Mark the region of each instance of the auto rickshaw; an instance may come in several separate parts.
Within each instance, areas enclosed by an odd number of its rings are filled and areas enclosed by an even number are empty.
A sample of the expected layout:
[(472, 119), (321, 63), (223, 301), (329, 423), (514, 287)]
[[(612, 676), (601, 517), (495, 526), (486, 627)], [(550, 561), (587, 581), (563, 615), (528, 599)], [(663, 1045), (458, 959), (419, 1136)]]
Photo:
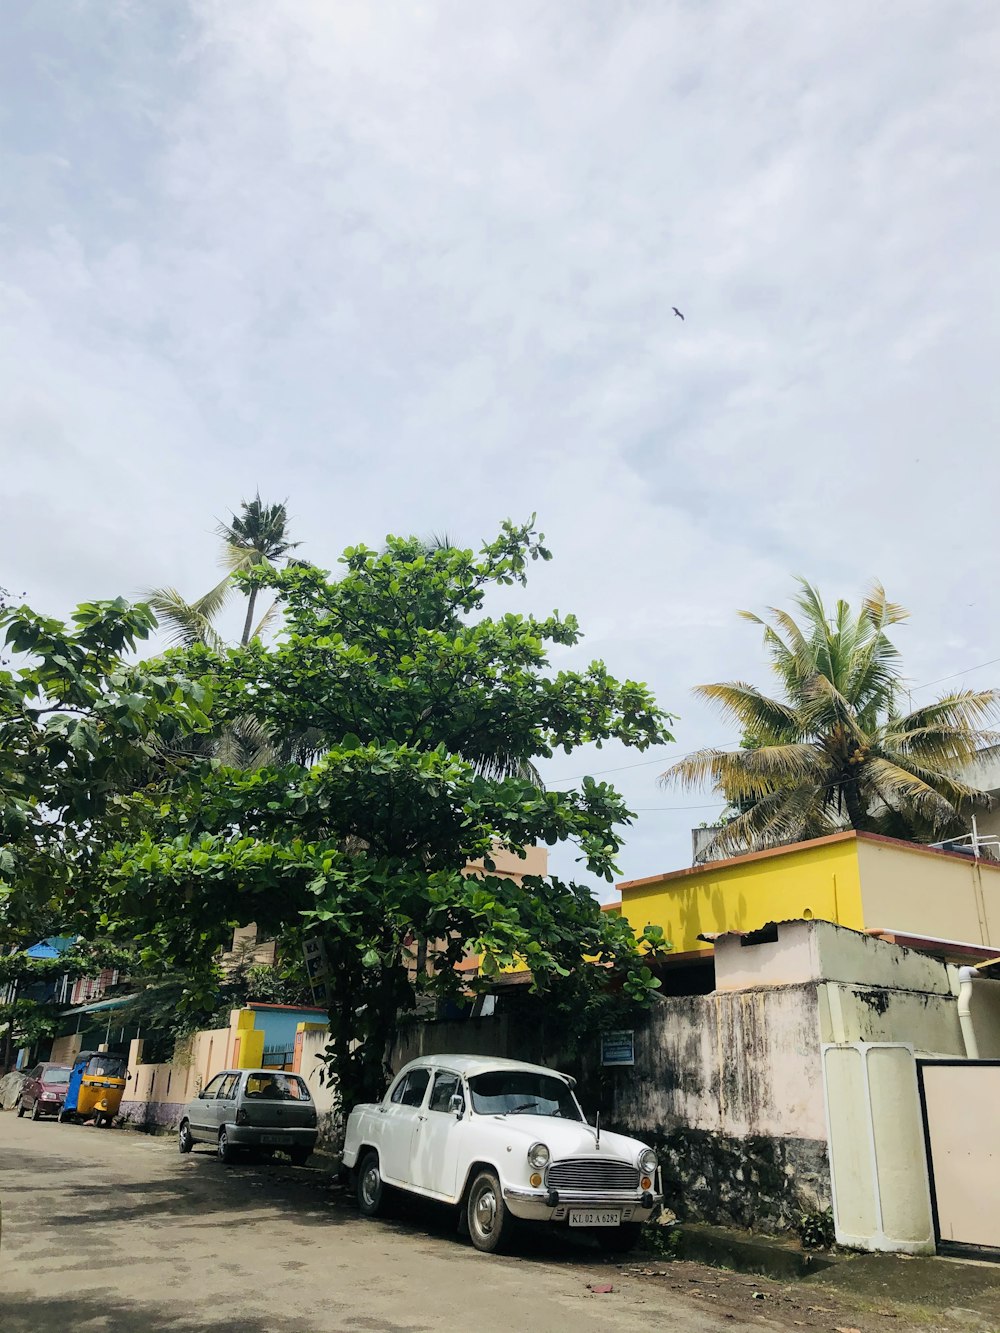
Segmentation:
[(126, 1057), (110, 1052), (81, 1051), (75, 1059), (63, 1105), (58, 1118), (60, 1122), (94, 1118), (95, 1125), (109, 1125), (119, 1110), (126, 1084), (127, 1062)]

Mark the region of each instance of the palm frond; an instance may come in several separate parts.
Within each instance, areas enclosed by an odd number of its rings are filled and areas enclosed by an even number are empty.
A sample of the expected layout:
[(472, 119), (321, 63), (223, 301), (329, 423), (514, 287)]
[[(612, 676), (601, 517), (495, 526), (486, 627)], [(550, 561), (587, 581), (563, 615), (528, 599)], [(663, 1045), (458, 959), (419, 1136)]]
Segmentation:
[(753, 686), (743, 682), (735, 681), (695, 687), (693, 692), (699, 697), (713, 703), (721, 713), (736, 722), (744, 731), (775, 738), (791, 735), (800, 736), (803, 732), (803, 722), (795, 709), (765, 696)]
[(958, 813), (954, 805), (929, 781), (910, 770), (880, 757), (872, 757), (865, 766), (864, 783), (873, 789), (886, 804), (895, 807), (902, 803), (915, 809), (935, 827), (945, 826), (953, 822)]
[(798, 787), (765, 795), (751, 808), (723, 824), (709, 844), (708, 851), (726, 856), (734, 856), (790, 843), (836, 831), (842, 826), (827, 814), (818, 801), (816, 788), (807, 783)]
[(203, 644), (216, 651), (222, 651), (225, 646), (224, 641), (212, 625), (210, 617), (200, 610), (198, 603), (187, 603), (175, 588), (165, 587), (151, 590), (146, 599), (163, 627), (168, 629), (168, 642), (190, 647), (196, 644)]
[(227, 576), (191, 605), (200, 615), (210, 622), (214, 622), (221, 613), (230, 599), (234, 590), (231, 578)]
[(899, 623), (909, 618), (910, 612), (900, 604), (889, 602), (884, 588), (880, 581), (875, 580), (862, 604), (862, 614), (879, 634), (888, 625)]
[(250, 636), (250, 642), (260, 641), (265, 631), (269, 629), (278, 618), (280, 613), (280, 605), (276, 599), (265, 612)]
[(963, 727), (973, 730), (1000, 716), (1000, 690), (991, 689), (982, 691), (964, 690), (943, 696), (934, 702), (912, 711), (898, 720), (896, 730), (914, 732), (939, 724), (951, 727)]
[(781, 789), (804, 782), (823, 782), (822, 754), (811, 744), (793, 743), (782, 745), (766, 745), (751, 749), (732, 751), (706, 749), (684, 757), (662, 774), (658, 780), (661, 786), (675, 785), (688, 789), (701, 787), (707, 783), (733, 804), (757, 800)]

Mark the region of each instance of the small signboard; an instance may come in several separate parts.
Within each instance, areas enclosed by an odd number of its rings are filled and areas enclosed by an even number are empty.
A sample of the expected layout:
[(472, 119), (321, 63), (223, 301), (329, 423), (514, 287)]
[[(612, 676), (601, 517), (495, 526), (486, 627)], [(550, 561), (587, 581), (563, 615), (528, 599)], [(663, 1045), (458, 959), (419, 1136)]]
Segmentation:
[(634, 1030), (618, 1030), (602, 1034), (601, 1059), (602, 1066), (634, 1066)]
[(329, 989), (327, 981), (329, 969), (325, 948), (321, 939), (314, 937), (304, 940), (303, 951), (306, 968), (314, 1004), (324, 1006), (328, 1003)]

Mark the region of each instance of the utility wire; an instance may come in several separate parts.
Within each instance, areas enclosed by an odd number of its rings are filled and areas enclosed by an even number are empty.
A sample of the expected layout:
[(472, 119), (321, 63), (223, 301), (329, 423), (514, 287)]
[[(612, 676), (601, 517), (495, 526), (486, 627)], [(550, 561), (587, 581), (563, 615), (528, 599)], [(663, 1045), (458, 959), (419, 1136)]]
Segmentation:
[[(687, 758), (703, 749), (717, 748), (732, 743), (727, 740), (700, 746), (698, 751), (693, 751), (680, 756), (668, 756), (640, 761), (634, 763), (603, 770), (592, 770), (587, 773), (575, 775), (571, 777), (556, 777), (548, 780), (552, 783), (570, 783), (583, 780), (583, 778), (601, 776), (665, 762), (672, 764)], [(907, 693), (911, 693), (970, 673), (992, 665), (1000, 664), (1000, 658), (996, 658), (935, 679), (908, 687)], [(696, 808), (701, 807), (661, 807), (665, 809)]]
[(982, 668), (1000, 663), (1000, 658), (996, 658), (939, 678), (910, 687), (910, 692), (929, 687), (936, 684), (960, 677)]

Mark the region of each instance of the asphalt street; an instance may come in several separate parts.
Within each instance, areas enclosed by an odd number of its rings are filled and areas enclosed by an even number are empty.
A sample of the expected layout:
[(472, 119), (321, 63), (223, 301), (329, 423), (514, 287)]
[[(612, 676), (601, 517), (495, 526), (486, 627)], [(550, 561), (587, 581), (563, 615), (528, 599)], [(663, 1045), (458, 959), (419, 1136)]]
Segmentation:
[[(996, 1329), (993, 1278), (973, 1300), (970, 1283), (983, 1272), (922, 1263), (939, 1279), (951, 1276), (934, 1312), (889, 1306), (882, 1268), (863, 1294), (854, 1262), (836, 1289), (817, 1283), (783, 1283), (645, 1256), (624, 1263), (608, 1260), (587, 1240), (525, 1230), (511, 1255), (483, 1256), (458, 1236), (453, 1212), (408, 1203), (390, 1220), (365, 1220), (325, 1167), (242, 1163), (224, 1168), (206, 1148), (181, 1157), (173, 1140), (120, 1131), (21, 1119), (0, 1112), (0, 1333), (333, 1333), (340, 1330), (382, 1330), (408, 1333), (455, 1329), (467, 1333), (669, 1329), (673, 1333), (710, 1333), (738, 1329), (850, 1333)], [(918, 1265), (890, 1269), (904, 1296)]]

